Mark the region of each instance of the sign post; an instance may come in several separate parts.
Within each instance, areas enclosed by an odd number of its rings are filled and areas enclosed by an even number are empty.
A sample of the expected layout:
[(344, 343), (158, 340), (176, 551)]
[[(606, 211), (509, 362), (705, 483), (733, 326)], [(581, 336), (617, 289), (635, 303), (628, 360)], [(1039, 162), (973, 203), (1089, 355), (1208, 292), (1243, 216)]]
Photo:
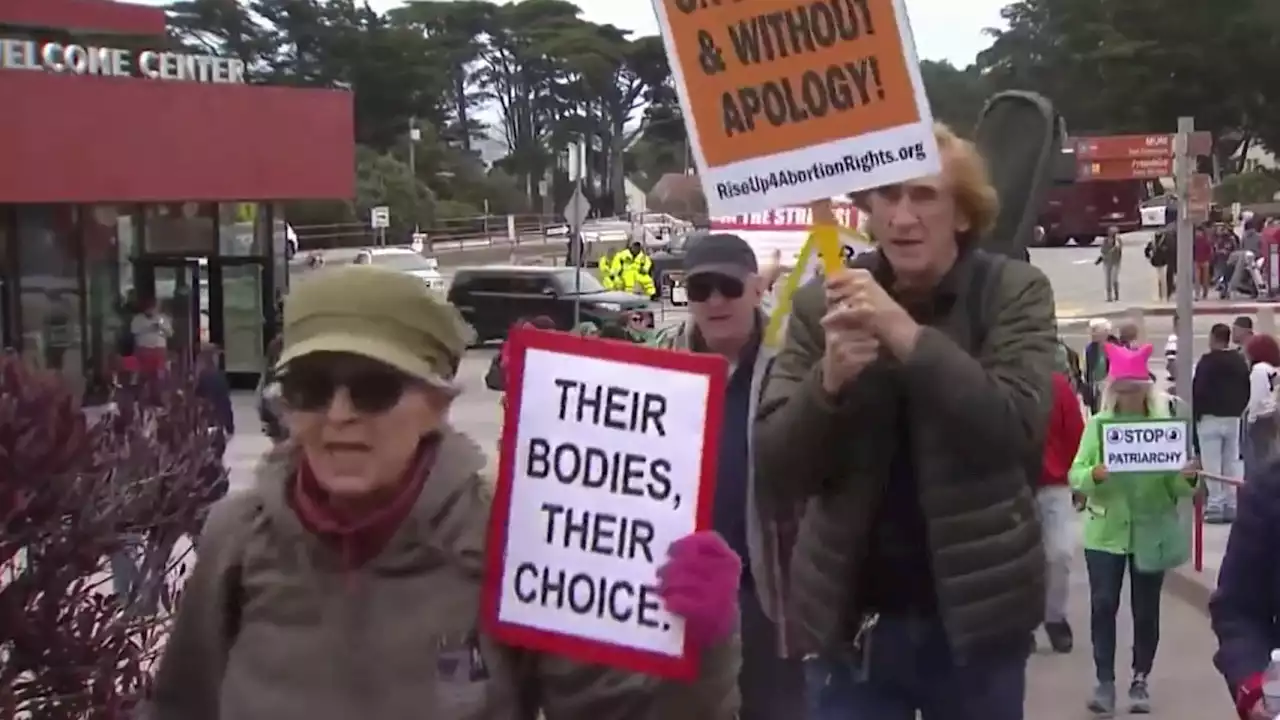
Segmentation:
[(1190, 212), (1193, 223), (1200, 224), (1209, 222), (1212, 199), (1212, 187), (1210, 175), (1197, 173), (1192, 176), (1189, 190), (1190, 196)]
[[(584, 268), (585, 243), (582, 234), (582, 226), (589, 214), (590, 203), (583, 193), (581, 181), (573, 179), (574, 191), (562, 212), (569, 228), (569, 249), (568, 256), (571, 264), (575, 270), (574, 281), (573, 326), (575, 330), (581, 322), (581, 278)], [(574, 163), (570, 171), (576, 179), (583, 174), (584, 151), (579, 146), (575, 151), (571, 148), (570, 157)]]
[(1175, 181), (1178, 209), (1176, 254), (1178, 265), (1176, 276), (1176, 304), (1177, 312), (1175, 332), (1178, 345), (1178, 354), (1176, 360), (1176, 393), (1179, 399), (1179, 412), (1186, 417), (1191, 418), (1192, 378), (1194, 370), (1193, 333), (1194, 293), (1194, 254), (1193, 250), (1195, 222), (1192, 209), (1192, 180), (1195, 173), (1197, 156), (1209, 150), (1203, 146), (1203, 137), (1194, 137), (1203, 133), (1195, 133), (1195, 122), (1193, 117), (1179, 117), (1178, 132), (1175, 138)]
[(381, 247), (386, 244), (386, 231), (390, 224), (390, 210), (388, 206), (378, 206), (371, 209), (370, 219), (372, 228), (376, 231), (377, 243)]

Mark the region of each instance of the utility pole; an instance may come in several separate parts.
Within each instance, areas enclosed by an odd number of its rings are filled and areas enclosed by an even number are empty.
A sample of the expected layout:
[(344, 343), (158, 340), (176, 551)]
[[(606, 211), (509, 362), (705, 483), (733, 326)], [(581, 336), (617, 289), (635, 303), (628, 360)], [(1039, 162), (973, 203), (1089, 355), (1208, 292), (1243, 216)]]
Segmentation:
[(1178, 213), (1176, 228), (1176, 257), (1178, 265), (1176, 275), (1176, 320), (1177, 356), (1175, 364), (1176, 380), (1176, 393), (1179, 399), (1180, 414), (1191, 419), (1192, 383), (1194, 369), (1193, 335), (1194, 291), (1194, 228), (1191, 207), (1191, 192), (1192, 178), (1196, 170), (1196, 156), (1192, 148), (1192, 137), (1195, 131), (1195, 122), (1193, 117), (1179, 117), (1174, 143), (1174, 168)]
[(421, 139), (421, 132), (417, 124), (416, 116), (412, 116), (409, 120), (409, 130), (408, 165), (413, 183), (412, 188), (411, 207), (414, 223), (414, 233), (417, 234), (420, 230), (418, 222), (417, 209), (417, 185), (418, 179), (416, 173), (416, 145)]
[(408, 126), (409, 130), (408, 135), (409, 139), (408, 158), (408, 163), (411, 174), (416, 180), (416, 145), (421, 139), (421, 132), (417, 125), (416, 117), (410, 117)]

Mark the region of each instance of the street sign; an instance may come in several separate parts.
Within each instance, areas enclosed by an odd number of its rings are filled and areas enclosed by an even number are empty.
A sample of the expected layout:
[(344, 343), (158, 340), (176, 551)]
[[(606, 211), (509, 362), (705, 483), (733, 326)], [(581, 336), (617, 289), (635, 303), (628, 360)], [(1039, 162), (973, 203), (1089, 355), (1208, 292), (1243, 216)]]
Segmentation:
[(590, 211), (590, 203), (583, 193), (580, 185), (575, 185), (575, 190), (563, 210), (563, 216), (574, 234), (579, 232)]
[(1079, 160), (1108, 160), (1151, 158), (1172, 158), (1174, 151), (1172, 134), (1156, 134), (1152, 135), (1127, 135), (1075, 138), (1076, 155)]
[(385, 229), (390, 227), (390, 210), (388, 206), (378, 206), (371, 209), (371, 227), (375, 229)]
[[(1174, 154), (1174, 134), (1151, 134), (1149, 135), (1124, 135), (1074, 138), (1074, 142), (1077, 158), (1081, 160), (1105, 160), (1159, 158), (1172, 158)], [(1210, 155), (1212, 148), (1212, 135), (1206, 131), (1198, 131), (1190, 134), (1188, 146), (1190, 155), (1201, 156)]]
[(1213, 145), (1211, 132), (1205, 131), (1197, 131), (1189, 134), (1188, 147), (1189, 154), (1193, 156), (1207, 156), (1211, 154)]
[(1205, 174), (1196, 174), (1192, 176), (1189, 188), (1188, 210), (1193, 223), (1206, 223), (1209, 219), (1212, 196), (1211, 178)]
[(1156, 179), (1174, 176), (1172, 156), (1134, 159), (1109, 159), (1079, 160), (1077, 168), (1077, 180), (1082, 181), (1148, 179)]

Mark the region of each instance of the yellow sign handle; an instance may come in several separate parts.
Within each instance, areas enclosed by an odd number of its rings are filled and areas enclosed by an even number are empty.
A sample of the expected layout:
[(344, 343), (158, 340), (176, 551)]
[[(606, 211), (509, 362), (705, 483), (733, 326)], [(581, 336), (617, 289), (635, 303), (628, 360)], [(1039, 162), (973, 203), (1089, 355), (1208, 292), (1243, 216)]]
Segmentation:
[(816, 201), (811, 204), (813, 224), (810, 237), (822, 261), (824, 272), (828, 275), (834, 274), (844, 267), (844, 259), (842, 255), (840, 236), (840, 228), (833, 211), (830, 199)]

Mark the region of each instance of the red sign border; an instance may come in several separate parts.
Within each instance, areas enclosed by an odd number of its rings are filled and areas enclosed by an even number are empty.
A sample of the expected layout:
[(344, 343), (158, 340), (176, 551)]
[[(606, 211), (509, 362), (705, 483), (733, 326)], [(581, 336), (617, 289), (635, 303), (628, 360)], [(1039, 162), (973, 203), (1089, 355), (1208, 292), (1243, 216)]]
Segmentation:
[(525, 365), (528, 350), (539, 350), (702, 375), (708, 378), (707, 410), (696, 514), (696, 529), (711, 529), (718, 457), (717, 449), (723, 420), (728, 363), (720, 356), (639, 346), (629, 342), (586, 338), (566, 333), (518, 327), (506, 340), (508, 385), (500, 452), (499, 469), (490, 513), (482, 591), (482, 621), (488, 634), (502, 643), (560, 655), (588, 664), (603, 665), (678, 680), (691, 680), (697, 677), (699, 653), (687, 635), (682, 656), (676, 659), (666, 655), (539, 629), (499, 620), (503, 568), (507, 546), (507, 519), (510, 513)]

